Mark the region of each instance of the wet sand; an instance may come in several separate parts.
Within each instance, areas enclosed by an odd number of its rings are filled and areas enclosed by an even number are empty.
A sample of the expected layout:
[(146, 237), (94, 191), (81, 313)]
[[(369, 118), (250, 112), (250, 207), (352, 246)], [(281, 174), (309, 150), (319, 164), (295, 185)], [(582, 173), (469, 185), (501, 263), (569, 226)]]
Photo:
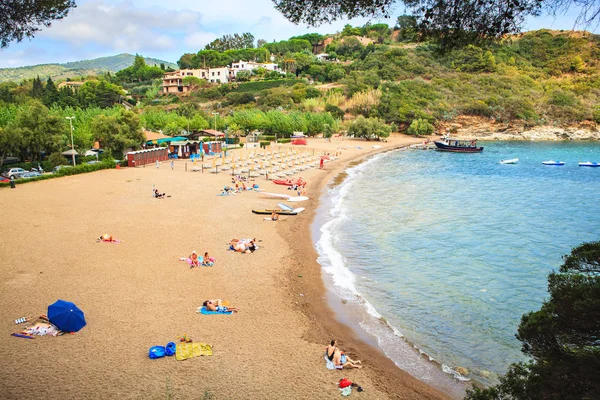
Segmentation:
[[(307, 211), (272, 222), (250, 212), (254, 208), (275, 208), (278, 201), (250, 192), (225, 197), (215, 196), (224, 185), (230, 184), (230, 171), (217, 174), (196, 172), (185, 172), (185, 161), (177, 160), (173, 171), (166, 162), (157, 170), (155, 166), (110, 170), (20, 185), (15, 189), (0, 189), (0, 203), (4, 212), (0, 244), (0, 328), (4, 334), (0, 336), (0, 397), (8, 399), (139, 398), (212, 399), (338, 399), (337, 381), (345, 376), (362, 385), (366, 392), (351, 395), (372, 399), (445, 399), (445, 395), (400, 370), (378, 350), (359, 340), (351, 329), (338, 322), (329, 307), (309, 228), (321, 193), (348, 164), (369, 154), (417, 141), (401, 135), (373, 150), (373, 142), (310, 139), (307, 147), (335, 150), (344, 145), (340, 159), (326, 164), (326, 170), (311, 169), (300, 174), (307, 182), (309, 201), (297, 204)], [(88, 325), (76, 334), (27, 340), (9, 336), (16, 331), (15, 318), (45, 313), (48, 305), (59, 299), (72, 301), (85, 312)], [(148, 348), (175, 340), (184, 334), (213, 346), (214, 356), (178, 361), (171, 357), (154, 360), (148, 359)], [(360, 370), (327, 371), (322, 350), (333, 336), (355, 358), (361, 359), (366, 367)], [(196, 314), (204, 299), (224, 298), (242, 311), (232, 316)], [(251, 255), (227, 251), (230, 238), (257, 237), (261, 248)], [(187, 256), (195, 249), (200, 255), (207, 251), (216, 258), (216, 266), (191, 269), (178, 258)], [(291, 193), (261, 177), (254, 182), (270, 192)], [(96, 243), (96, 238), (105, 232), (125, 241), (121, 244)], [(152, 185), (172, 196), (160, 201), (151, 196)]]

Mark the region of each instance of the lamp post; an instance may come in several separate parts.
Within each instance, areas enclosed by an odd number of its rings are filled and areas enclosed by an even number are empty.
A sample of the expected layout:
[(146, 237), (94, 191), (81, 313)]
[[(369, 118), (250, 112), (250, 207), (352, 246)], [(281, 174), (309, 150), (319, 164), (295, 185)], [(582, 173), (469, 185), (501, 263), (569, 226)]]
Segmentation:
[(71, 137), (72, 147), (72, 158), (73, 166), (76, 166), (75, 158), (75, 154), (73, 136), (73, 128), (72, 121), (75, 117), (73, 116), (71, 117), (64, 117), (69, 120), (70, 124)]
[(214, 115), (214, 129), (216, 132), (216, 127), (217, 115), (219, 115), (219, 113), (215, 112), (211, 113)]

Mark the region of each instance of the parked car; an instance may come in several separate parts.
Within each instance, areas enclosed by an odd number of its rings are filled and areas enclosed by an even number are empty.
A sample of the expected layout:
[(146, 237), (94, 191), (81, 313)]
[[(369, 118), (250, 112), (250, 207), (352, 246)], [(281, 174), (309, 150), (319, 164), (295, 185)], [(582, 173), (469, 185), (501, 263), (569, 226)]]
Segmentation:
[(91, 150), (87, 150), (84, 154), (84, 156), (95, 156), (97, 157), (105, 151), (102, 149), (89, 149)]
[(73, 168), (73, 166), (69, 165), (59, 165), (55, 167), (54, 166), (52, 173), (56, 173), (62, 169), (65, 168)]
[(42, 174), (36, 171), (30, 171), (21, 175), (21, 178), (30, 178), (38, 176), (41, 176)]
[(0, 183), (7, 182), (11, 181), (9, 179), (2, 176), (0, 176)]
[(22, 168), (12, 168), (1, 175), (7, 178), (14, 179), (22, 178), (21, 177), (22, 175), (28, 172), (29, 171), (26, 171)]

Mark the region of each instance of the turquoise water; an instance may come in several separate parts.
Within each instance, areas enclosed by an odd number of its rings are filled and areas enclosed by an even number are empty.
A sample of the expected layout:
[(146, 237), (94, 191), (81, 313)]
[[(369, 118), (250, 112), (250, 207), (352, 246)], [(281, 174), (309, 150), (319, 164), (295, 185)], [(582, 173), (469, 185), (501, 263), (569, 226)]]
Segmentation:
[[(509, 364), (523, 359), (515, 334), (522, 314), (539, 308), (547, 293), (547, 274), (561, 265), (561, 258), (581, 242), (600, 240), (600, 168), (577, 167), (577, 161), (600, 161), (600, 144), (596, 142), (487, 142), (482, 154), (458, 154), (412, 150), (396, 151), (378, 155), (349, 171), (349, 176), (342, 185), (330, 190), (325, 219), (317, 245), (326, 280), (335, 293), (353, 303), (362, 328), (376, 337), (380, 346), (400, 367), (428, 383), (440, 379), (431, 369), (431, 365), (457, 379), (468, 378), (486, 384), (496, 383), (497, 375), (505, 372)], [(567, 162), (563, 167), (544, 167), (542, 161), (555, 159)], [(458, 365), (471, 371), (466, 378), (451, 372)], [(519, 157), (518, 165), (501, 165), (499, 160)]]

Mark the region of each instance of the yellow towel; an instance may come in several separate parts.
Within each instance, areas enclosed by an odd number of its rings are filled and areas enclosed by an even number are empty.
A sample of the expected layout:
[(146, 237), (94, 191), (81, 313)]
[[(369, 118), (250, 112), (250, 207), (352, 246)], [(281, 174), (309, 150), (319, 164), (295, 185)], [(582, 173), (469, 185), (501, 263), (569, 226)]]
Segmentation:
[(178, 343), (176, 346), (176, 359), (179, 361), (199, 356), (212, 356), (213, 354), (211, 345), (204, 343)]

